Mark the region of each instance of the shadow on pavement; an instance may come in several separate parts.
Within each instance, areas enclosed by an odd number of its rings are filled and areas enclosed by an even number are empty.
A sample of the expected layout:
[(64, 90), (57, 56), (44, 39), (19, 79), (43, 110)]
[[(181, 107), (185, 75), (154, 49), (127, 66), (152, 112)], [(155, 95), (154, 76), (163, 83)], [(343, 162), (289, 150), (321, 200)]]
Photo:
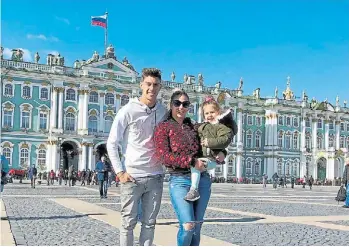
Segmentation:
[(47, 220), (54, 219), (71, 219), (78, 218), (87, 217), (91, 215), (106, 215), (103, 213), (92, 213), (90, 214), (81, 214), (77, 215), (63, 216), (48, 216), (46, 217), (42, 216), (34, 217), (17, 217), (7, 216), (7, 219), (11, 221), (12, 220), (38, 220), (49, 219)]
[[(250, 218), (237, 218), (233, 219), (229, 218), (225, 218), (209, 219), (204, 220), (204, 222), (209, 222), (226, 223), (245, 223), (257, 221), (266, 218), (258, 217), (254, 217)], [(171, 221), (167, 222), (157, 223), (157, 225), (165, 225), (178, 224), (178, 221)]]

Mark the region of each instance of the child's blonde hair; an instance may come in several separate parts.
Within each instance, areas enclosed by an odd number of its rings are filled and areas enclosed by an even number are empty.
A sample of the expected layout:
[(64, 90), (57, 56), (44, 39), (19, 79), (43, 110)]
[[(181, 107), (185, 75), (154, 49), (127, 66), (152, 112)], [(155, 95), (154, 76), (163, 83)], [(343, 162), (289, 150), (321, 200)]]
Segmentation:
[(213, 105), (214, 109), (219, 112), (220, 115), (221, 111), (221, 108), (217, 101), (212, 97), (214, 96), (206, 96), (204, 101), (201, 106), (202, 112), (202, 118), (205, 119), (204, 111), (204, 107), (208, 105)]

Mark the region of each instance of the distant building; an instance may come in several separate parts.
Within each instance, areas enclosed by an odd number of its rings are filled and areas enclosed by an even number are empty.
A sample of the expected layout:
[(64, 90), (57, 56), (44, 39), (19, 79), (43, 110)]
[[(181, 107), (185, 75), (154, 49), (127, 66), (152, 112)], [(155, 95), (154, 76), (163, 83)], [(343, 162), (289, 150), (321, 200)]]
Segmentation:
[[(36, 164), (40, 170), (56, 170), (60, 167), (66, 169), (69, 164), (74, 164), (77, 169), (94, 169), (96, 162), (106, 150), (105, 146), (114, 116), (119, 109), (128, 103), (129, 99), (140, 95), (139, 83), (140, 79), (139, 75), (125, 57), (121, 62), (116, 59), (113, 46), (108, 46), (105, 56), (101, 57), (95, 52), (90, 60), (75, 61), (74, 66), (69, 68), (64, 65), (64, 57), (49, 54), (46, 58), (46, 64), (39, 63), (39, 54), (35, 54), (35, 63), (23, 62), (23, 51), (14, 48), (12, 58), (1, 60), (1, 151), (13, 168), (25, 168), (32, 164)], [(202, 122), (200, 106), (205, 95), (213, 94), (225, 110), (231, 108), (239, 129), (237, 134), (229, 148), (225, 164), (218, 167), (214, 172), (214, 176), (228, 179), (245, 177), (258, 179), (265, 172), (270, 178), (275, 171), (280, 175), (302, 177), (307, 174), (319, 179), (341, 177), (344, 165), (344, 159), (348, 157), (349, 139), (349, 110), (345, 103), (341, 105), (337, 97), (335, 106), (326, 101), (320, 103), (314, 99), (310, 100), (304, 92), (301, 98), (295, 98), (290, 86), (290, 78), (287, 79), (286, 88), (279, 99), (277, 88), (274, 97), (268, 98), (261, 97), (259, 87), (250, 95), (243, 94), (243, 83), (242, 78), (237, 89), (223, 89), (218, 81), (214, 87), (204, 86), (204, 78), (200, 73), (197, 78), (191, 75), (185, 75), (182, 82), (175, 82), (176, 75), (172, 72), (170, 81), (165, 81), (159, 96), (163, 103), (167, 104), (174, 88), (182, 88), (189, 93), (192, 103), (188, 115), (197, 121)]]

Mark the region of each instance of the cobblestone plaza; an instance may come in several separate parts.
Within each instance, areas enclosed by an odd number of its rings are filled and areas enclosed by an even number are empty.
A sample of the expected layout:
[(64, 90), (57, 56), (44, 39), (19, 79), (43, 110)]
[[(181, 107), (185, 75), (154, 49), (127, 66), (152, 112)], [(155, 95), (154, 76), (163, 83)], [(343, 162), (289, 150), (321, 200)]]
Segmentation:
[[(273, 190), (270, 184), (265, 190), (259, 185), (213, 184), (211, 199), (206, 213), (205, 222), (202, 229), (202, 245), (276, 245), (280, 246), (311, 245), (333, 245), (346, 246), (349, 241), (349, 212), (334, 200), (338, 187), (315, 186), (312, 191), (297, 185), (295, 189), (287, 188), (280, 188)], [(51, 186), (41, 185), (32, 190), (28, 183), (20, 184), (6, 184), (1, 203), (1, 245), (119, 245), (120, 207), (119, 188), (111, 187), (108, 199), (100, 200), (97, 186), (81, 187)], [(175, 245), (178, 224), (169, 197), (167, 184), (165, 182), (162, 204), (156, 228), (154, 245)], [(136, 237), (139, 233), (140, 224), (135, 229)]]

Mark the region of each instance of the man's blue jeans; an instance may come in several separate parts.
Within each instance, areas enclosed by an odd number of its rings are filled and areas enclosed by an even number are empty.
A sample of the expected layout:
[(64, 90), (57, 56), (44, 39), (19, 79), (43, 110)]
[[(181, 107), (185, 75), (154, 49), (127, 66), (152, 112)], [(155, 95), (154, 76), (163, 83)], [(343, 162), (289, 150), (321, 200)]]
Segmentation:
[(345, 205), (349, 207), (349, 182), (347, 182), (346, 189), (346, 196)]
[[(178, 176), (174, 175), (170, 176), (169, 184), (169, 188), (171, 201), (178, 218), (179, 222), (179, 230), (177, 236), (177, 246), (198, 246), (200, 243), (200, 234), (203, 221), (205, 213), (209, 200), (211, 192), (211, 182), (209, 174), (207, 172), (203, 172), (201, 175), (199, 186), (200, 199), (194, 202), (189, 202), (183, 199), (190, 189), (191, 185), (191, 176), (190, 174)], [(186, 223), (195, 223), (195, 227), (190, 230), (185, 230), (184, 225)]]

